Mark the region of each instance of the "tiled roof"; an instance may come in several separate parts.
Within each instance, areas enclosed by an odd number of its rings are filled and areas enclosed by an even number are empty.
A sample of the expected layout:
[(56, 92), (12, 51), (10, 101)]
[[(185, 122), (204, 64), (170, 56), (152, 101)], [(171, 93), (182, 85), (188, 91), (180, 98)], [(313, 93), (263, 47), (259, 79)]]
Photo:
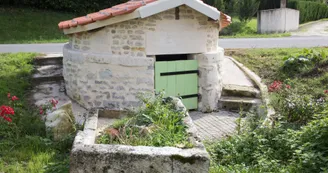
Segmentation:
[[(79, 25), (84, 25), (92, 23), (98, 21), (108, 19), (113, 17), (130, 13), (142, 6), (144, 6), (150, 3), (157, 1), (158, 0), (130, 0), (130, 1), (102, 10), (98, 12), (92, 13), (85, 16), (75, 18), (71, 20), (63, 21), (58, 24), (59, 29), (68, 29), (72, 27), (75, 27)], [(227, 26), (231, 23), (231, 17), (222, 13), (221, 12), (220, 21), (221, 28), (223, 28)]]
[(75, 18), (71, 20), (63, 21), (58, 24), (60, 30), (61, 29), (67, 29), (72, 27), (76, 27), (78, 25), (84, 25), (95, 22), (96, 21), (107, 19), (112, 17), (130, 13), (142, 6), (143, 6), (152, 2), (154, 2), (157, 0), (130, 0), (128, 2), (114, 6), (110, 8), (105, 9), (98, 12), (92, 13), (82, 17)]

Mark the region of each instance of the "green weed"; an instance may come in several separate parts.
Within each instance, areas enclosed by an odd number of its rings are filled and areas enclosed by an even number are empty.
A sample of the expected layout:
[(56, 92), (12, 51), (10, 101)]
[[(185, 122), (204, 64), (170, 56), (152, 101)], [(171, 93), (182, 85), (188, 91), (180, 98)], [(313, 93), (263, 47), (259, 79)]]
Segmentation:
[(176, 111), (172, 103), (168, 102), (163, 99), (163, 94), (160, 94), (155, 97), (151, 96), (143, 96), (139, 99), (143, 100), (144, 106), (139, 108), (135, 111), (129, 113), (129, 118), (124, 119), (116, 122), (110, 128), (116, 129), (118, 134), (116, 135), (109, 131), (105, 132), (100, 138), (99, 136), (98, 143), (103, 143), (131, 145), (156, 146), (158, 147), (163, 146), (190, 147), (192, 146), (188, 139), (188, 135), (186, 131), (186, 127), (183, 122), (183, 119), (185, 115), (183, 111)]

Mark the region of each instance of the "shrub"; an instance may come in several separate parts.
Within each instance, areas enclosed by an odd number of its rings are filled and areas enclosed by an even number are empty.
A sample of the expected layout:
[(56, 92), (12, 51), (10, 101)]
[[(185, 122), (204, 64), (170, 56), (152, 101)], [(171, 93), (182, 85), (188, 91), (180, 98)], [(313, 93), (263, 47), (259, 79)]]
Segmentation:
[(296, 9), (300, 11), (300, 23), (304, 23), (310, 21), (318, 20), (323, 18), (327, 18), (328, 16), (328, 7), (326, 4), (318, 2), (302, 1), (290, 1), (287, 6), (290, 8)]
[(213, 144), (207, 145), (207, 149), (211, 156), (212, 160), (212, 172), (233, 172), (324, 172), (328, 170), (328, 155), (327, 151), (328, 147), (328, 140), (326, 140), (328, 136), (328, 118), (326, 114), (325, 117), (311, 122), (299, 130), (295, 130), (287, 129), (279, 125), (273, 128), (260, 128), (261, 121), (258, 125), (258, 128), (256, 128), (251, 131), (246, 131), (242, 134), (233, 136)]
[(316, 51), (312, 49), (305, 49), (300, 53), (296, 54), (290, 57), (288, 56), (284, 58), (284, 63), (282, 67), (282, 71), (289, 76), (292, 76), (304, 73), (306, 73), (314, 69), (314, 68), (318, 68), (322, 62), (326, 60), (327, 56), (325, 52), (323, 50), (320, 52)]
[(239, 3), (238, 9), (239, 13), (239, 17), (240, 21), (245, 22), (250, 20), (257, 12), (259, 8), (260, 1), (258, 0), (240, 0)]
[(310, 95), (300, 95), (297, 93), (290, 90), (290, 91), (275, 97), (277, 98), (272, 100), (272, 104), (276, 109), (282, 116), (285, 121), (289, 123), (293, 123), (299, 125), (303, 125), (310, 121), (314, 119), (314, 114), (319, 112), (323, 110), (324, 104), (321, 100), (317, 100)]
[[(261, 1), (260, 5), (259, 10), (264, 10), (271, 9), (280, 8), (280, 1), (282, 0), (261, 0)], [(302, 1), (313, 2), (322, 3), (326, 3), (325, 0), (293, 0), (296, 1)]]
[(207, 3), (207, 4), (215, 7), (219, 10), (222, 11), (226, 11), (224, 10), (225, 8), (225, 4), (224, 0), (206, 0), (205, 3)]
[(314, 114), (322, 111), (324, 107), (325, 103), (324, 98), (318, 99), (311, 95), (307, 94), (299, 94), (303, 92), (299, 90), (306, 90), (299, 86), (295, 87), (295, 88), (289, 85), (284, 84), (280, 81), (274, 81), (269, 87), (269, 92), (272, 92), (271, 97), (271, 104), (275, 109), (281, 116), (281, 120), (282, 120), (288, 123), (291, 123), (298, 126), (303, 125), (310, 121), (314, 119)]

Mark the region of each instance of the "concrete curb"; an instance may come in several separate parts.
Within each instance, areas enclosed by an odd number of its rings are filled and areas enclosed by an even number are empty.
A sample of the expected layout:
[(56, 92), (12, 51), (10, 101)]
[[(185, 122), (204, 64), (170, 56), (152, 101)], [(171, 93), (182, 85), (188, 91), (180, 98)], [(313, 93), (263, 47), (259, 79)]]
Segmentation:
[(259, 87), (261, 94), (261, 98), (263, 103), (264, 103), (267, 110), (265, 123), (266, 122), (271, 122), (271, 118), (275, 113), (275, 112), (274, 108), (270, 105), (270, 101), (269, 96), (268, 89), (266, 85), (262, 83), (262, 82), (261, 78), (252, 71), (245, 66), (241, 63), (240, 63), (232, 57), (226, 56), (228, 58), (234, 62), (252, 81)]

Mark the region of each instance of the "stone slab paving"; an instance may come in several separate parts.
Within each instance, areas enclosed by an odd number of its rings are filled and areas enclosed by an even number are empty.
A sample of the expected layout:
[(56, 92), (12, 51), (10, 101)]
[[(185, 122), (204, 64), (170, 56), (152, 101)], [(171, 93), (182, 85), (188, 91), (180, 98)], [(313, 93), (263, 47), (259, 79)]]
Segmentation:
[(246, 75), (236, 64), (227, 57), (225, 56), (223, 59), (222, 66), (223, 84), (226, 85), (234, 85), (241, 86), (254, 87), (254, 85), (251, 79), (248, 77)]
[(205, 113), (194, 111), (189, 113), (198, 131), (199, 137), (203, 140), (217, 140), (233, 134), (236, 132), (236, 120), (239, 116), (239, 114), (237, 113), (230, 112), (226, 111), (222, 111), (209, 113)]

